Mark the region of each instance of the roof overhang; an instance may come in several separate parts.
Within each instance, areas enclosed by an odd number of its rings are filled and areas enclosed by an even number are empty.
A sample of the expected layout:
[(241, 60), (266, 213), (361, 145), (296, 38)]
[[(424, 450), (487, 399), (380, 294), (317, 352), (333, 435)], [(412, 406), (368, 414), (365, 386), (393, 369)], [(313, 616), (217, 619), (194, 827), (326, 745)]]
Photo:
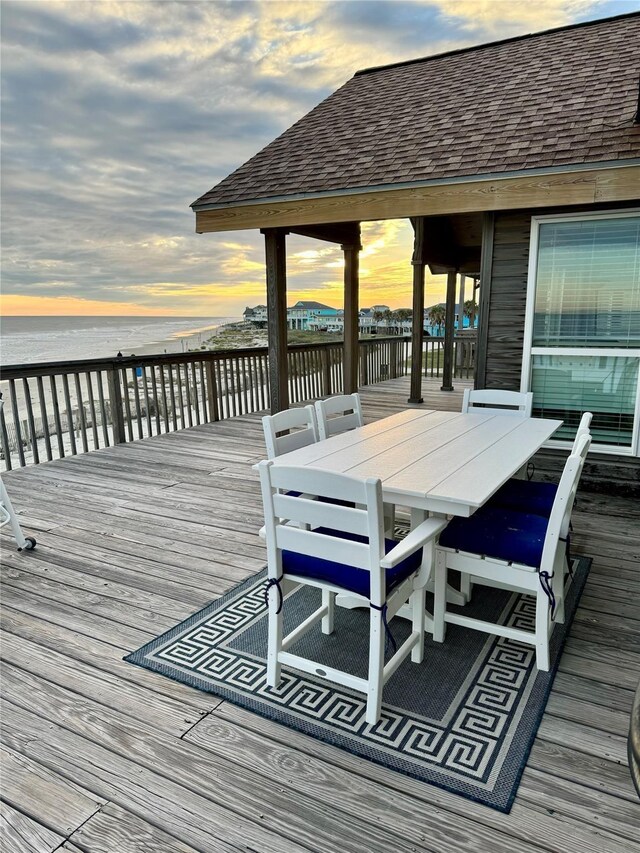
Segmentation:
[(626, 201), (640, 199), (640, 158), (620, 161), (557, 167), (553, 169), (533, 169), (500, 174), (472, 176), (422, 182), (297, 195), (223, 204), (205, 204), (193, 207), (196, 214), (196, 233), (203, 233), (262, 228), (282, 228), (343, 222), (355, 222), (462, 213)]

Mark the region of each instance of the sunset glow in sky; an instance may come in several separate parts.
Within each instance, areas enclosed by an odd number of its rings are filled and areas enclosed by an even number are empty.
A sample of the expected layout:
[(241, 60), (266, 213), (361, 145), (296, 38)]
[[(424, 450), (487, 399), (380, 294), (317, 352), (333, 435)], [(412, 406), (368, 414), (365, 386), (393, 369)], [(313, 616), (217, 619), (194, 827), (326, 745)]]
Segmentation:
[[(329, 2), (153, 2), (94, 1), (3, 2), (2, 49), (2, 309), (5, 314), (113, 314), (233, 316), (265, 299), (264, 245), (259, 232), (196, 235), (190, 203), (263, 147), (363, 67), (398, 61), (578, 21), (631, 11), (639, 6), (634, 0), (380, 0)], [(411, 228), (406, 220), (363, 224), (361, 305), (387, 304), (394, 308), (411, 305)], [(342, 262), (339, 247), (291, 236), (288, 240), (289, 305), (302, 297), (342, 306)], [(443, 299), (443, 278), (427, 281), (426, 305)]]

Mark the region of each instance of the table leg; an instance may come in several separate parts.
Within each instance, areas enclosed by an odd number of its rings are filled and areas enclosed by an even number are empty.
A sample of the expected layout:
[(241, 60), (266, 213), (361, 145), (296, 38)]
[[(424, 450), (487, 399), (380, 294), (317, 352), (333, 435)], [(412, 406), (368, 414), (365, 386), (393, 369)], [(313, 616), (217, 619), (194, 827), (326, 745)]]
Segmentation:
[[(462, 593), (449, 584), (447, 584), (447, 603), (464, 606), (469, 599)], [(411, 529), (413, 529), (426, 519), (428, 513), (424, 510), (411, 508)], [(426, 592), (434, 593), (434, 580), (432, 576), (427, 583), (426, 588)]]

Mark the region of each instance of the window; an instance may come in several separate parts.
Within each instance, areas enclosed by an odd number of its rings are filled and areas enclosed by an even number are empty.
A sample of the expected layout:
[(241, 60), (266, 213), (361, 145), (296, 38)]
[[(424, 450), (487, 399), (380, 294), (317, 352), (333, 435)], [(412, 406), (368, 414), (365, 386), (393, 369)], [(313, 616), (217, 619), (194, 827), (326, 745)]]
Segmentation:
[(592, 431), (595, 445), (604, 451), (632, 454), (639, 453), (640, 289), (640, 212), (632, 212), (540, 217), (533, 217), (522, 388), (534, 392), (534, 416), (560, 418), (565, 421), (553, 444), (571, 442), (583, 411), (593, 411)]

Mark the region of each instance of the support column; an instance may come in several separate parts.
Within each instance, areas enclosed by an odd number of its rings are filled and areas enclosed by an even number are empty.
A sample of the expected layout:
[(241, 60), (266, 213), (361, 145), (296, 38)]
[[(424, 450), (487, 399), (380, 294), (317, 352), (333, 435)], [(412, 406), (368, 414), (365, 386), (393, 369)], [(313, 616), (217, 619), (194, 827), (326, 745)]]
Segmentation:
[(409, 403), (418, 404), (423, 403), (421, 392), (423, 367), (422, 363), (424, 332), (424, 296), (425, 274), (424, 249), (424, 217), (418, 217), (412, 221), (414, 229), (414, 250), (412, 259), (413, 271), (413, 303), (411, 357), (411, 374)]
[(456, 286), (457, 275), (456, 271), (449, 271), (447, 279), (446, 310), (445, 319), (444, 359), (443, 370), (443, 382), (441, 388), (442, 391), (454, 391), (452, 383), (453, 373), (454, 328), (455, 312)]
[(344, 269), (344, 332), (343, 355), (343, 386), (345, 394), (357, 392), (359, 383), (359, 252), (361, 248), (358, 226), (357, 239), (353, 244), (343, 244), (341, 247), (344, 253), (345, 264)]
[(286, 276), (286, 263), (285, 232), (278, 229), (265, 229), (261, 232), (265, 235), (267, 296), (267, 316), (269, 363), (270, 401), (272, 415), (289, 407), (288, 378), (287, 335)]
[(459, 296), (459, 323), (458, 330), (463, 332), (464, 328), (464, 319), (465, 315), (464, 313), (465, 291), (465, 275), (461, 273), (460, 277)]

